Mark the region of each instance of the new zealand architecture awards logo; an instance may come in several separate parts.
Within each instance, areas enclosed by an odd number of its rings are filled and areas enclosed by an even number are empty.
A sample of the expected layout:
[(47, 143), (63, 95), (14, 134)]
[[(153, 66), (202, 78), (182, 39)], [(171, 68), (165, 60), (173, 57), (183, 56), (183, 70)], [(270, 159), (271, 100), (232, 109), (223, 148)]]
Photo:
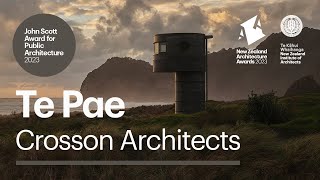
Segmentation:
[[(265, 34), (263, 33), (261, 24), (260, 17), (261, 16), (257, 15), (248, 20), (241, 24), (241, 31), (238, 40), (240, 40), (244, 38), (246, 39), (249, 46), (265, 37)], [(254, 65), (263, 64), (267, 64), (267, 58), (268, 50), (266, 49), (249, 49), (241, 48), (243, 49), (238, 48), (236, 52), (237, 52), (236, 60), (236, 64), (249, 65), (249, 64)]]
[(241, 25), (242, 28), (240, 33), (239, 40), (246, 38), (248, 45), (250, 45), (256, 42), (264, 37), (265, 37), (265, 35), (262, 30), (260, 19), (260, 17), (261, 16), (257, 15), (255, 16), (243, 23)]

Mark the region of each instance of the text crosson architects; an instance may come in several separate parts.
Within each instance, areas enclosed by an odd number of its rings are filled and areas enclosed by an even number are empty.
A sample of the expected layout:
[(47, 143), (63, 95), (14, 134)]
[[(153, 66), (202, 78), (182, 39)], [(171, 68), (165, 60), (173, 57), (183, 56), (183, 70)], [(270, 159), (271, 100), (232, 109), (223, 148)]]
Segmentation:
[[(170, 150), (174, 151), (187, 150), (187, 151), (208, 149), (211, 151), (215, 151), (221, 149), (225, 151), (235, 151), (240, 149), (240, 137), (234, 134), (230, 135), (223, 132), (220, 135), (212, 134), (208, 136), (199, 135), (201, 134), (192, 135), (185, 131), (178, 129), (176, 133), (171, 134), (166, 132), (166, 128), (162, 128), (162, 131), (158, 134), (143, 134), (133, 135), (132, 131), (129, 128), (125, 133), (119, 150), (122, 151), (128, 148), (138, 152), (146, 149), (154, 151), (161, 150)], [(72, 150), (79, 151), (84, 149), (89, 151), (96, 150), (104, 150), (106, 146), (111, 152), (114, 148), (114, 140), (111, 134), (103, 134), (99, 136), (90, 134), (85, 136), (77, 135), (71, 135), (64, 134), (60, 136), (52, 135), (37, 134), (28, 129), (23, 129), (17, 134), (16, 139), (17, 147), (21, 150), (28, 151), (34, 149), (38, 151), (42, 148), (50, 151), (59, 150)], [(104, 98), (99, 98), (89, 97), (84, 100), (83, 96), (80, 92), (72, 90), (65, 90), (63, 93), (63, 117), (68, 118), (70, 117), (70, 110), (82, 106), (84, 114), (89, 118), (100, 118), (104, 116), (104, 111), (110, 118), (119, 118), (124, 115), (125, 104), (121, 98), (115, 97), (110, 98), (104, 102)], [(23, 100), (23, 117), (26, 118), (30, 117), (30, 104), (33, 109), (36, 115), (41, 118), (50, 118), (54, 113), (54, 102), (49, 97), (43, 97), (39, 98), (31, 105), (29, 100), (33, 96), (37, 96), (37, 90), (16, 90), (16, 96), (22, 96)], [(96, 104), (97, 110), (93, 112), (89, 109), (90, 104)], [(28, 137), (31, 141), (26, 141), (24, 137)]]

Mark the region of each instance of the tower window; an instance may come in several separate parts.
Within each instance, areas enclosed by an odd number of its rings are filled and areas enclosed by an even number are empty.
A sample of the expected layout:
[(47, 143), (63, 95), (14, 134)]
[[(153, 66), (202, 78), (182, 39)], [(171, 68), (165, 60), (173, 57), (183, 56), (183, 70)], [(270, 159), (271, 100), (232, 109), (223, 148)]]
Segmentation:
[(154, 54), (165, 53), (167, 52), (166, 43), (162, 43), (164, 42), (160, 43), (154, 43)]
[(165, 53), (167, 51), (166, 44), (167, 43), (160, 43), (160, 51), (161, 53)]

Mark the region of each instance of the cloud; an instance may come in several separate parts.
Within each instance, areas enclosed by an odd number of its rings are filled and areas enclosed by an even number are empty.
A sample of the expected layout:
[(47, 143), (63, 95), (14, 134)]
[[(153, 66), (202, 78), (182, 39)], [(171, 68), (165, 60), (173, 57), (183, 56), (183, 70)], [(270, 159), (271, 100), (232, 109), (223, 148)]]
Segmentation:
[(197, 6), (186, 6), (179, 3), (176, 3), (177, 8), (184, 13), (178, 14), (166, 14), (158, 11), (148, 4), (141, 0), (126, 0), (122, 6), (113, 6), (107, 3), (106, 5), (110, 12), (114, 12), (115, 16), (101, 16), (100, 20), (97, 24), (97, 31), (93, 38), (95, 45), (94, 49), (98, 51), (97, 53), (104, 53), (107, 55), (111, 52), (119, 52), (119, 53), (131, 51), (137, 51), (141, 59), (144, 59), (150, 62), (151, 60), (153, 37), (154, 34), (168, 32), (205, 32), (205, 26), (208, 20), (201, 8)]
[[(24, 88), (21, 84), (27, 84), (29, 89), (37, 89), (46, 94), (53, 95), (55, 91), (53, 90), (61, 89), (64, 87), (77, 88), (83, 79), (79, 77), (77, 73), (72, 72), (73, 68), (69, 68), (60, 74), (49, 78), (42, 78), (31, 75), (23, 70), (14, 59), (12, 48), (12, 41), (16, 29), (22, 21), (31, 16), (37, 14), (42, 13), (41, 4), (41, 0), (31, 0), (27, 1), (23, 0), (1, 0), (0, 5), (0, 23), (1, 27), (0, 40), (0, 87), (1, 97), (15, 97), (15, 89)], [(90, 44), (90, 39), (85, 38), (78, 29), (74, 30), (78, 42), (77, 47), (80, 56), (85, 55), (85, 50)], [(81, 77), (85, 76), (85, 72), (82, 71)], [(88, 65), (84, 66), (88, 68)]]
[[(295, 1), (247, 1), (239, 3), (231, 4), (227, 6), (223, 7), (213, 7), (207, 10), (209, 18), (209, 25), (214, 36), (214, 38), (212, 41), (214, 45), (212, 50), (217, 51), (224, 48), (246, 47), (245, 41), (238, 41), (238, 37), (240, 30), (240, 25), (241, 23), (258, 14), (260, 14), (262, 26), (264, 32), (267, 36), (271, 34), (276, 32), (280, 32), (280, 23), (283, 18), (287, 15), (292, 14), (299, 16), (302, 20), (305, 26), (316, 28), (319, 28), (320, 26), (316, 19), (320, 18), (320, 14), (318, 10), (320, 7), (319, 0), (303, 1), (293, 0)], [(257, 46), (264, 39), (254, 44), (250, 48)]]
[(12, 48), (11, 50), (12, 39), (15, 31), (20, 22), (21, 22), (26, 18), (32, 15), (40, 13), (41, 11), (38, 6), (40, 2), (37, 0), (27, 1), (29, 2), (22, 0), (1, 0), (0, 11), (0, 23), (1, 27), (0, 40), (0, 62), (9, 61), (13, 61)]
[(32, 15), (40, 13), (41, 11), (39, 7), (40, 3), (40, 0), (32, 0), (28, 1), (22, 0), (1, 0), (0, 13), (1, 16), (8, 19), (14, 19), (21, 20)]

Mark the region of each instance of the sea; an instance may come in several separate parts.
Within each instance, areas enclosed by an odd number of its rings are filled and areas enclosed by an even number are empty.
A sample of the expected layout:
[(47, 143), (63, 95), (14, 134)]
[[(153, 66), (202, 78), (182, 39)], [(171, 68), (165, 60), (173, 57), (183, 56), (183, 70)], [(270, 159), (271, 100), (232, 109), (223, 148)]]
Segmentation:
[[(21, 113), (23, 108), (22, 104), (23, 104), (22, 98), (0, 98), (0, 115), (8, 115), (16, 113)], [(125, 102), (125, 107), (128, 108), (142, 106), (161, 105), (172, 104), (174, 103), (164, 102)], [(63, 99), (61, 98), (52, 98), (52, 99), (54, 103), (54, 112), (59, 113), (63, 112)], [(34, 102), (38, 99), (30, 99), (30, 107), (29, 107), (31, 112), (34, 111), (33, 108)], [(71, 109), (71, 112), (76, 112), (74, 111), (82, 112), (82, 106), (79, 106), (81, 107)], [(90, 108), (91, 110), (95, 110), (97, 106), (91, 105)]]

